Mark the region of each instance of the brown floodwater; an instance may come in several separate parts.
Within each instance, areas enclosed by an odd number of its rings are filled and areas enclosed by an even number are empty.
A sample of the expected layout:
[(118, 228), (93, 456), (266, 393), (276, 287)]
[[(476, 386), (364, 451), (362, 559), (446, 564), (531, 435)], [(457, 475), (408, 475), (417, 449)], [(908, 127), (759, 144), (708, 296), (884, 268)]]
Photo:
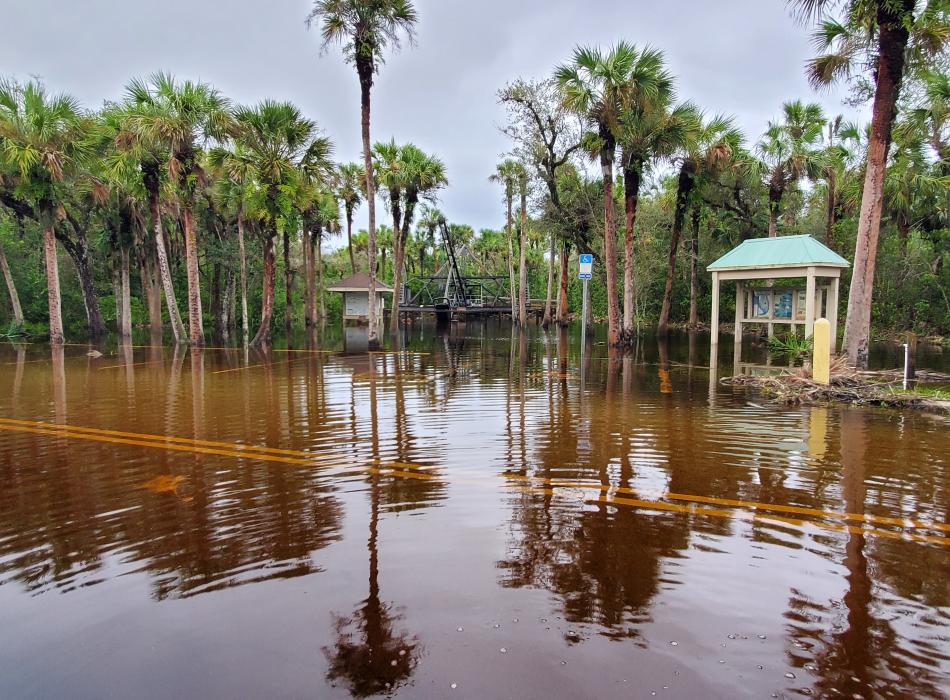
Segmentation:
[[(468, 323), (441, 330), (419, 324), (381, 352), (365, 353), (355, 329), (268, 351), (106, 345), (98, 358), (85, 346), (6, 345), (0, 351), (0, 698), (362, 697), (487, 698), (673, 697), (942, 697), (950, 688), (950, 423), (944, 416), (857, 407), (780, 408), (715, 380), (733, 371), (731, 344), (722, 343), (717, 373), (708, 370), (708, 339), (676, 335), (667, 346), (649, 338), (626, 357), (608, 352), (600, 336), (589, 341), (583, 361), (576, 332), (514, 336), (505, 323)], [(884, 348), (876, 355), (893, 366), (895, 354)], [(940, 370), (944, 358), (938, 351), (927, 360)]]

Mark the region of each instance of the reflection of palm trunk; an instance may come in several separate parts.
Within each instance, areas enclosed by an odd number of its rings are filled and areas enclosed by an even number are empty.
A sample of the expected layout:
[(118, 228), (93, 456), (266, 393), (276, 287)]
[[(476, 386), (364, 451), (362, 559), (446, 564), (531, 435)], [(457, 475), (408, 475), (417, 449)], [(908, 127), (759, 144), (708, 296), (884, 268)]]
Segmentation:
[(24, 346), (16, 346), (16, 352), (17, 358), (12, 393), (12, 406), (14, 415), (16, 415), (22, 386), (23, 377), (25, 366), (25, 362), (26, 352)]
[[(867, 676), (866, 661), (872, 653), (869, 627), (871, 622), (870, 607), (872, 599), (871, 581), (868, 575), (868, 564), (864, 553), (865, 535), (853, 531), (849, 534), (845, 554), (845, 566), (847, 570), (848, 589), (844, 596), (844, 602), (848, 612), (848, 628), (840, 638), (846, 652), (842, 656), (851, 662), (851, 674), (865, 682), (869, 680)], [(865, 481), (865, 461), (867, 445), (865, 415), (857, 410), (847, 409), (842, 412), (840, 429), (841, 436), (842, 489), (847, 513), (863, 515), (865, 511), (866, 486)]]
[(67, 420), (66, 384), (64, 348), (60, 345), (53, 345), (51, 349), (53, 396), (55, 421), (59, 424), (65, 424)]

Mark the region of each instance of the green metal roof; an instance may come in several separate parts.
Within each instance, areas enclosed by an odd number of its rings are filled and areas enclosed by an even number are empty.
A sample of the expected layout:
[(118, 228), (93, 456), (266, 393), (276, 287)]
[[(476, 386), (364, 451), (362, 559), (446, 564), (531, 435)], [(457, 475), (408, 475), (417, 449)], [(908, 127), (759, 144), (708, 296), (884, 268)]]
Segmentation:
[(707, 271), (785, 267), (819, 266), (850, 267), (849, 262), (826, 246), (809, 235), (795, 235), (770, 238), (749, 239), (727, 253), (707, 267)]

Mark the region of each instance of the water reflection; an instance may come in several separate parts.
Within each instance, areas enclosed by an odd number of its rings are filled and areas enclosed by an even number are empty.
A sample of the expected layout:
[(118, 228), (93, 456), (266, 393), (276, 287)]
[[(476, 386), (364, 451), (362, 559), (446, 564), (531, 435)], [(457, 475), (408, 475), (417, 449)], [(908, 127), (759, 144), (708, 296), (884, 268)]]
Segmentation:
[[(472, 322), (407, 328), (378, 353), (360, 350), (359, 332), (317, 327), (303, 339), (263, 350), (118, 345), (96, 359), (84, 347), (12, 346), (0, 373), (0, 591), (6, 632), (0, 635), (0, 695), (29, 696), (6, 662), (15, 646), (45, 659), (44, 629), (63, 639), (99, 638), (82, 612), (122, 610), (127, 620), (148, 619), (152, 608), (171, 616), (177, 598), (242, 662), (231, 674), (263, 675), (285, 694), (412, 695), (432, 686), (434, 695), (469, 670), (468, 689), (483, 697), (510, 695), (546, 683), (600, 695), (616, 693), (614, 672), (656, 678), (677, 638), (676, 668), (698, 680), (684, 696), (810, 692), (817, 693), (938, 695), (950, 677), (944, 646), (950, 568), (942, 529), (907, 522), (946, 523), (949, 507), (946, 423), (915, 414), (831, 407), (779, 410), (715, 379), (732, 371), (730, 357), (712, 372), (701, 366), (709, 337), (696, 333), (664, 339), (645, 338), (628, 354), (610, 351), (595, 332), (581, 354), (577, 329), (513, 331), (509, 325)], [(260, 659), (286, 658), (302, 648), (306, 669), (271, 678)], [(171, 668), (170, 693), (196, 694), (180, 658), (160, 656)], [(82, 668), (114, 648), (72, 649), (57, 662)], [(235, 635), (227, 621), (260, 611), (254, 634)], [(506, 645), (513, 665), (483, 672)], [(67, 695), (71, 686), (48, 681), (39, 695)], [(57, 605), (56, 620), (35, 624), (45, 604)], [(490, 624), (520, 618), (516, 633)], [(584, 663), (557, 664), (573, 649)]]

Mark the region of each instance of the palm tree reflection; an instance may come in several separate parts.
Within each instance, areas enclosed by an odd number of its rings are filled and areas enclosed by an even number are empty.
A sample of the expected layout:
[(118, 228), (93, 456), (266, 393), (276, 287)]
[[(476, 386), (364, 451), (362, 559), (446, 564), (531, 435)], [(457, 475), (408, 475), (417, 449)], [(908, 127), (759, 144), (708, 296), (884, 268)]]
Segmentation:
[[(391, 691), (408, 680), (416, 667), (422, 648), (417, 638), (399, 627), (405, 616), (391, 603), (383, 602), (380, 595), (378, 542), (381, 493), (381, 472), (377, 469), (369, 474), (370, 506), (369, 536), (367, 544), (369, 564), (368, 597), (348, 616), (334, 615), (335, 645), (323, 649), (328, 661), (327, 679), (332, 682), (343, 682), (353, 697), (365, 697)], [(375, 361), (368, 357), (368, 368), (372, 455), (374, 464), (380, 464), (379, 434)]]

